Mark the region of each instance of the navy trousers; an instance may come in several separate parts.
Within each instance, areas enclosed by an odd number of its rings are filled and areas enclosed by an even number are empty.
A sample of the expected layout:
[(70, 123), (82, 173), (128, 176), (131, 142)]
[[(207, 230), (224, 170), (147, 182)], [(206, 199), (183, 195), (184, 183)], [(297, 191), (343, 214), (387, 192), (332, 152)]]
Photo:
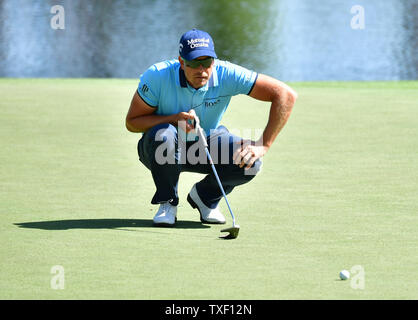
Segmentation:
[[(204, 178), (196, 184), (197, 191), (203, 203), (210, 208), (215, 208), (223, 196), (206, 155), (203, 144), (199, 141), (186, 141), (185, 134), (174, 126), (166, 123), (155, 126), (146, 132), (138, 142), (138, 153), (140, 161), (150, 170), (156, 187), (156, 191), (152, 199), (151, 204), (157, 204), (169, 201), (174, 206), (178, 205), (178, 180), (181, 172), (192, 172), (206, 174)], [(241, 138), (230, 133), (225, 127), (221, 126), (212, 132), (207, 138), (208, 148), (226, 195), (230, 193), (236, 186), (246, 183), (253, 179), (261, 167), (261, 161), (257, 160), (248, 172), (233, 163), (233, 153), (240, 145)]]

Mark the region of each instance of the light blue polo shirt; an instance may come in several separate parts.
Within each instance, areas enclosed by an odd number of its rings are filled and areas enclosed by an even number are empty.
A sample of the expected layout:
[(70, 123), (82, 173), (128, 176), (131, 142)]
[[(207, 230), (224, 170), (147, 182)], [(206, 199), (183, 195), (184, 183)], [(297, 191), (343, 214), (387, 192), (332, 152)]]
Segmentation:
[(138, 93), (143, 100), (150, 106), (156, 108), (155, 114), (162, 115), (167, 115), (176, 114), (180, 112), (187, 112), (193, 108), (200, 120), (201, 126), (208, 135), (211, 129), (216, 129), (218, 126), (222, 117), (228, 106), (232, 96), (240, 94), (249, 94), (253, 87), (257, 78), (258, 74), (255, 72), (229, 62), (216, 59), (212, 75), (206, 85), (196, 90), (188, 84), (183, 70), (181, 69), (179, 60), (168, 60), (153, 65), (140, 76), (138, 88)]

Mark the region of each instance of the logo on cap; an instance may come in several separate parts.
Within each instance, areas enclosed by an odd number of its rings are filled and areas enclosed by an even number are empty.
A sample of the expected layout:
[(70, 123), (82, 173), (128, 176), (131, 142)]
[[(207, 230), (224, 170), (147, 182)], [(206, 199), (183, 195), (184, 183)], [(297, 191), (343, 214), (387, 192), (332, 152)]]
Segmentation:
[(187, 43), (191, 49), (199, 47), (207, 47), (208, 49), (210, 40), (209, 38), (198, 38), (196, 39), (187, 40)]

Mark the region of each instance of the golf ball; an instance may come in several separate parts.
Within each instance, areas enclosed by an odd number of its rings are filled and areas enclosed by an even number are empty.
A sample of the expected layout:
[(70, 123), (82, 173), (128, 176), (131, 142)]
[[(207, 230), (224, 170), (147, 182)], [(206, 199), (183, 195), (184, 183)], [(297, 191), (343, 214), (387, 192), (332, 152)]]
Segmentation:
[(342, 270), (339, 274), (341, 280), (345, 280), (349, 279), (350, 275), (349, 271), (345, 270)]

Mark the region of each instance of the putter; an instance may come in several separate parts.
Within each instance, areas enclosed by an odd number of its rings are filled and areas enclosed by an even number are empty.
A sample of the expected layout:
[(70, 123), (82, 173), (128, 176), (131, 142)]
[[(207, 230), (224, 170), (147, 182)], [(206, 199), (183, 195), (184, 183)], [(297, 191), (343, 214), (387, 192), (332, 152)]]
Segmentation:
[(210, 154), (208, 150), (208, 146), (206, 138), (202, 128), (201, 129), (199, 119), (195, 116), (195, 127), (199, 137), (204, 145), (206, 154), (215, 176), (219, 186), (227, 205), (232, 218), (232, 227), (220, 230), (223, 232), (228, 232), (228, 234), (219, 238), (226, 239), (234, 239), (238, 237), (239, 229), (240, 231), (240, 226), (236, 224), (234, 215), (232, 211), (228, 201), (224, 190), (218, 175)]

